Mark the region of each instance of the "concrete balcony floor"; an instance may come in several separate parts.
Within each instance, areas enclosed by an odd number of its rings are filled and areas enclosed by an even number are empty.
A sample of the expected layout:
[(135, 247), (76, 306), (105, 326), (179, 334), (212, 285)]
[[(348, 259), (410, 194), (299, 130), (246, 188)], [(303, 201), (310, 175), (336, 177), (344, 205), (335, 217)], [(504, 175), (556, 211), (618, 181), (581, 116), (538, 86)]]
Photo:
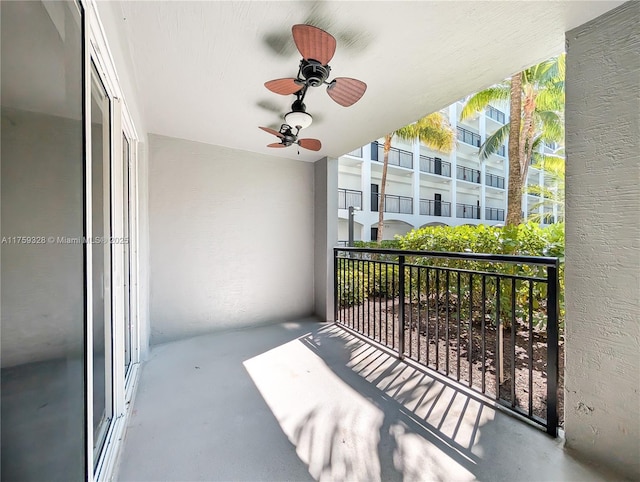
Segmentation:
[(117, 479), (123, 481), (180, 480), (338, 480), (360, 481), (393, 480), (601, 480), (608, 478), (572, 458), (562, 447), (562, 441), (550, 438), (540, 430), (513, 418), (454, 385), (401, 361), (335, 325), (303, 320), (192, 338), (156, 347), (144, 365), (122, 452)]

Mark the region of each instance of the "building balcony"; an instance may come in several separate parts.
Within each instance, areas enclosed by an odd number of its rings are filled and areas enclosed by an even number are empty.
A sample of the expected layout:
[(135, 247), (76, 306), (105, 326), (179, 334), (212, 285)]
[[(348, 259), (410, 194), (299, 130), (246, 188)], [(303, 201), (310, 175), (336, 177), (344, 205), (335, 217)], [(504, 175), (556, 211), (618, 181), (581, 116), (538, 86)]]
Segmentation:
[(351, 205), (355, 208), (362, 209), (362, 192), (357, 190), (338, 188), (338, 209), (348, 209)]
[(485, 110), (485, 115), (486, 113), (487, 118), (491, 119), (499, 123), (504, 125), (505, 123), (506, 118), (505, 113), (494, 107), (489, 105)]
[[(388, 161), (389, 165), (402, 167), (409, 169), (413, 169), (413, 153), (409, 151), (392, 147), (389, 150)], [(371, 142), (371, 157), (373, 161), (384, 162), (384, 145), (377, 142)]]
[(456, 210), (456, 218), (476, 219), (480, 219), (480, 206), (460, 203), (457, 203)]
[(360, 147), (346, 154), (353, 157), (362, 158), (363, 156), (363, 149), (364, 148)]
[(470, 145), (474, 147), (480, 147), (481, 143), (481, 139), (480, 135), (469, 130), (458, 126), (457, 129), (457, 139), (462, 142), (466, 144)]
[(425, 199), (420, 199), (420, 215), (438, 216), (447, 217), (451, 216), (451, 202)]
[(505, 145), (501, 145), (496, 152), (499, 156), (504, 157), (506, 157), (506, 147)]
[(487, 220), (500, 221), (504, 221), (505, 219), (505, 213), (504, 209), (498, 208), (485, 207), (485, 219)]
[(426, 173), (439, 175), (447, 177), (451, 177), (451, 163), (443, 160), (437, 157), (432, 157), (420, 155), (420, 171)]
[(503, 189), (505, 188), (505, 178), (494, 174), (486, 173), (485, 180), (485, 184), (488, 186)]
[[(384, 212), (390, 213), (407, 214), (413, 214), (413, 197), (385, 194), (384, 201)], [(379, 208), (379, 203), (380, 195), (376, 193), (372, 193), (372, 211), (378, 212)]]
[(457, 179), (473, 183), (481, 184), (481, 172), (478, 170), (462, 166), (457, 166)]

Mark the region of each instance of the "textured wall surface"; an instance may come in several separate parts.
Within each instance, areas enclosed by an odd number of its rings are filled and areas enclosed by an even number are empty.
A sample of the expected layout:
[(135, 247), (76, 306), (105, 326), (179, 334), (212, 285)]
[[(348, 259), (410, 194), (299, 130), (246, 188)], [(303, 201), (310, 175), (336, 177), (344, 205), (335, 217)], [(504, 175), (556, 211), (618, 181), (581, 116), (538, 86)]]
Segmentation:
[(155, 344), (221, 329), (307, 316), (313, 313), (314, 215), (313, 164), (274, 158), (242, 151), (150, 134), (149, 171), (150, 254), (150, 297), (151, 343)]
[(567, 34), (567, 139), (566, 196), (567, 204), (566, 243), (566, 382), (565, 416), (567, 445), (593, 461), (610, 465), (622, 473), (635, 478), (640, 476), (640, 105), (640, 3), (629, 2), (618, 9)]

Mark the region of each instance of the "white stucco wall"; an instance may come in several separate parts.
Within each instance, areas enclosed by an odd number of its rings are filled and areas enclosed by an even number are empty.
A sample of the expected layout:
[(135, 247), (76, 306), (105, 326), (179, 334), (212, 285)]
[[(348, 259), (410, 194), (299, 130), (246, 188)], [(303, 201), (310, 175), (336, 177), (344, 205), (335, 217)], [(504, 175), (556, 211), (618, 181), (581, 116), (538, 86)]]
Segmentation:
[(565, 423), (567, 446), (594, 462), (606, 464), (634, 479), (640, 478), (640, 156), (640, 2), (629, 2), (618, 9), (567, 33), (566, 142), (567, 159), (566, 176), (566, 338)]
[(149, 135), (150, 305), (151, 343), (155, 344), (212, 331), (311, 315), (314, 309), (313, 277), (314, 249), (314, 209), (313, 164), (283, 159), (173, 138)]

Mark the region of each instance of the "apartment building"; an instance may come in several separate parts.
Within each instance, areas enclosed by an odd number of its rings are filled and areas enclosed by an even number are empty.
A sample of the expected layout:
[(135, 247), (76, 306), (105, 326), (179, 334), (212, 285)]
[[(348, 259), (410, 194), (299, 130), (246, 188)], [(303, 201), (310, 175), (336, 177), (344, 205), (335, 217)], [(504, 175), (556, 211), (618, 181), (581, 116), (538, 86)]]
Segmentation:
[[(393, 239), (395, 235), (403, 235), (412, 229), (430, 225), (446, 225), (479, 224), (500, 225), (504, 224), (507, 208), (508, 166), (506, 145), (501, 146), (497, 152), (481, 162), (477, 153), (484, 140), (508, 121), (508, 110), (491, 105), (483, 112), (470, 119), (460, 121), (460, 113), (465, 104), (465, 98), (441, 110), (457, 133), (457, 140), (453, 152), (446, 154), (431, 150), (419, 142), (408, 142), (394, 137), (390, 154), (384, 205), (385, 213), (384, 239)], [(354, 239), (368, 241), (377, 239), (379, 198), (383, 164), (383, 139), (378, 139), (339, 158), (339, 240), (348, 240), (348, 207), (357, 208), (354, 216)], [(540, 214), (544, 224), (557, 222), (560, 213), (558, 203), (547, 199), (542, 204), (539, 196), (523, 193), (522, 209), (527, 215)], [(544, 171), (530, 166), (526, 184), (551, 186), (551, 181)], [(557, 145), (544, 145), (545, 153), (553, 152)]]

